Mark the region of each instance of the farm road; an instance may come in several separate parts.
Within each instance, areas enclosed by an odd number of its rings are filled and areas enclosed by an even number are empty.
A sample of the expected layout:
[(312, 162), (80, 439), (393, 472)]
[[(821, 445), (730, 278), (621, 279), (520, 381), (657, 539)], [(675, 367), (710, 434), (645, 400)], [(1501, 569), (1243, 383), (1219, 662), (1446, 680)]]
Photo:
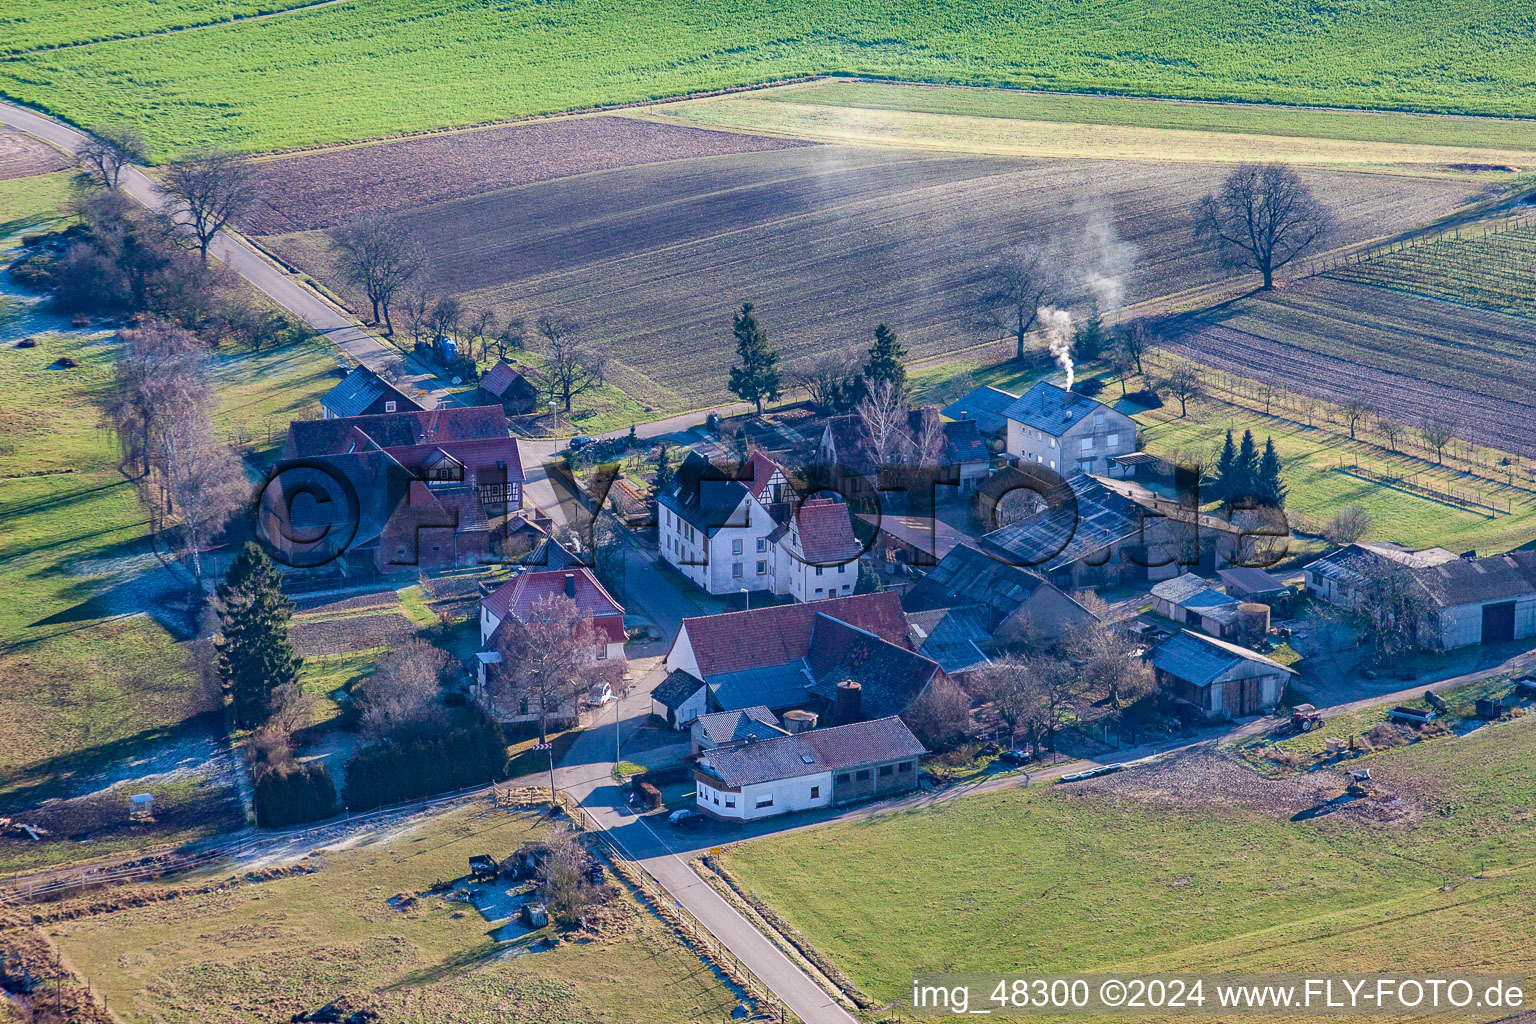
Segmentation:
[[(211, 248), (212, 254), (251, 284), (363, 365), (377, 370), (400, 354), (356, 325), (352, 320), (232, 234), (221, 232)], [(51, 118), (12, 104), (0, 102), (0, 121), (74, 155), (88, 142), (86, 134)], [(170, 200), (140, 168), (131, 165), (124, 169), (120, 186), (126, 194), (150, 209), (162, 211), (172, 206)], [(427, 393), (425, 404), (429, 406), (453, 402), (451, 394), (436, 385), (433, 376), (407, 359), (407, 365), (416, 371), (410, 380)]]

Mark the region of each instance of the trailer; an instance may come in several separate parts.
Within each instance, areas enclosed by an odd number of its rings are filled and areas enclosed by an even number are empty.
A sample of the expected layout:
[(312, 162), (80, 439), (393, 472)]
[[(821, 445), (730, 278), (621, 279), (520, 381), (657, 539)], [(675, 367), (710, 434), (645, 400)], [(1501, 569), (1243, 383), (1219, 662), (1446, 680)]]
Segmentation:
[(1437, 712), (1429, 708), (1418, 708), (1405, 705), (1396, 705), (1388, 711), (1387, 716), (1389, 720), (1396, 721), (1415, 727), (1427, 724), (1437, 718)]
[(474, 855), (469, 858), (469, 868), (471, 877), (477, 881), (495, 881), (501, 873), (501, 866), (494, 858), (488, 855)]

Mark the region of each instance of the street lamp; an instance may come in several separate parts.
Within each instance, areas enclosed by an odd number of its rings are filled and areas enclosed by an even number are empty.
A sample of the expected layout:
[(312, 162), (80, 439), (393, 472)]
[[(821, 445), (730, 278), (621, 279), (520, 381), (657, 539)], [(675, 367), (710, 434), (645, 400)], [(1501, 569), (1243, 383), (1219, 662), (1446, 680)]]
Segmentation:
[(552, 434), (558, 442), (558, 409), (556, 400), (552, 398), (549, 403), (553, 420)]

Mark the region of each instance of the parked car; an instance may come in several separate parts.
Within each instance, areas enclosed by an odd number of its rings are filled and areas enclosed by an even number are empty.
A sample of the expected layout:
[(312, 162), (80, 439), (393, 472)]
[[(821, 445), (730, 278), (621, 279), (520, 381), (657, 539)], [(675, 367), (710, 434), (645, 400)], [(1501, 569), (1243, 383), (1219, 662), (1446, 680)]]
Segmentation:
[(580, 435), (570, 438), (569, 445), (570, 450), (575, 451), (587, 446), (595, 442), (595, 438)]
[(687, 809), (681, 809), (671, 813), (667, 818), (670, 824), (681, 829), (690, 829), (701, 825), (704, 817), (696, 811)]
[(1032, 759), (1028, 751), (1016, 748), (1003, 751), (998, 755), (998, 760), (1006, 764), (1017, 766), (1029, 763)]

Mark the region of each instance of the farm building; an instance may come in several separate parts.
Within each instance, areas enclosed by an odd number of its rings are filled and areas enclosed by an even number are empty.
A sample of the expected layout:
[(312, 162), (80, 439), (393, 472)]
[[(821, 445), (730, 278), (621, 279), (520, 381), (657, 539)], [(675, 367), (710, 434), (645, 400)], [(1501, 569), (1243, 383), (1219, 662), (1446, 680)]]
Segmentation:
[[(409, 412), (291, 423), (284, 460), (277, 465), (257, 511), (261, 531), (291, 565), (320, 565), (347, 576), (484, 566), (498, 562), (505, 532), (519, 517), (524, 479), (518, 442), (507, 435), (502, 410), (457, 409)], [(329, 500), (293, 501), (304, 493), (324, 495)]]
[(356, 367), (321, 399), (322, 419), (332, 419), (420, 411), (423, 407), (403, 392), (366, 367)]
[(1459, 557), (1441, 547), (1415, 551), (1391, 543), (1356, 543), (1327, 554), (1307, 566), (1304, 573), (1308, 594), (1340, 607), (1352, 607), (1365, 587), (1386, 572), (1405, 572), (1436, 609), (1437, 635), (1429, 641), (1442, 649), (1536, 637), (1536, 552), (1518, 551), (1484, 557)]
[[(925, 439), (937, 431), (943, 436), (934, 462), (955, 472), (954, 482), (962, 493), (970, 493), (986, 480), (990, 467), (991, 455), (976, 422), (969, 420), (944, 421), (936, 406), (908, 411), (903, 441), (910, 450), (919, 451), (924, 447)], [(832, 468), (834, 478), (844, 480), (855, 478), (874, 479), (877, 473), (866, 432), (858, 415), (847, 415), (828, 419), (817, 449), (818, 461)]]
[(528, 378), (529, 370), (525, 367), (516, 367), (504, 360), (500, 361), (480, 378), (477, 389), (478, 404), (499, 405), (508, 415), (522, 415), (539, 411), (539, 391)]
[(1225, 641), (1185, 630), (1153, 649), (1147, 657), (1160, 687), (1172, 699), (1196, 709), (1205, 719), (1217, 719), (1256, 714), (1276, 706), (1293, 671), (1266, 656)]
[(1003, 411), (1007, 422), (1006, 452), (1015, 458), (1042, 466), (1066, 476), (1076, 473), (1108, 474), (1111, 459), (1135, 451), (1136, 425), (1134, 420), (1097, 400), (1065, 389), (1046, 381), (1040, 381)]
[(704, 752), (695, 764), (696, 808), (714, 818), (730, 821), (751, 821), (789, 812), (842, 805), (861, 800), (894, 796), (917, 788), (918, 761), (927, 751), (900, 718), (889, 717), (753, 742), (732, 748)]
[(1258, 568), (1241, 566), (1217, 570), (1217, 575), (1223, 581), (1227, 593), (1240, 601), (1263, 603), (1282, 612), (1289, 599), (1290, 591), (1286, 584), (1270, 574)]
[(951, 549), (903, 598), (903, 608), (910, 613), (942, 609), (977, 608), (979, 620), (985, 624), (987, 640), (1003, 643), (1035, 638), (1050, 641), (1058, 639), (1070, 628), (1092, 621), (1093, 614), (1051, 582), (1036, 574), (1006, 562), (964, 543)]
[[(588, 568), (574, 568), (564, 570), (524, 571), (480, 600), (480, 630), (482, 650), (476, 655), (477, 681), (481, 701), (499, 722), (525, 722), (538, 720), (539, 714), (527, 699), (521, 699), (516, 708), (497, 706), (486, 688), (493, 665), (500, 664), (498, 633), (508, 618), (527, 621), (539, 600), (559, 594), (575, 602), (580, 615), (591, 620), (596, 637), (595, 659), (622, 665), (625, 658), (624, 645), (623, 609), (609, 594)], [(576, 709), (573, 699), (560, 709), (560, 719), (575, 721)]]
[(1002, 435), (1007, 429), (1006, 410), (1020, 397), (988, 385), (982, 385), (941, 409), (942, 415), (951, 420), (974, 422), (982, 434), (991, 436)]
[[(937, 662), (911, 649), (908, 626), (895, 593), (883, 592), (808, 604), (792, 604), (685, 619), (666, 658), (668, 694), (697, 705), (697, 688), (682, 696), (689, 683), (673, 678), (682, 672), (704, 688), (704, 707), (697, 715), (763, 706), (776, 713), (808, 707), (824, 720), (843, 721), (905, 713), (928, 694), (944, 692), (955, 685)], [(679, 728), (691, 721), (686, 712), (656, 710)]]
[(737, 746), (752, 742), (788, 735), (790, 731), (781, 726), (777, 717), (767, 707), (758, 706), (739, 710), (703, 715), (694, 719), (690, 728), (692, 753)]
[(1172, 580), (1164, 581), (1153, 586), (1151, 592), (1155, 612), (1180, 624), (1199, 629), (1213, 636), (1229, 638), (1237, 634), (1239, 601), (1216, 589), (1206, 580), (1192, 573), (1187, 573)]

